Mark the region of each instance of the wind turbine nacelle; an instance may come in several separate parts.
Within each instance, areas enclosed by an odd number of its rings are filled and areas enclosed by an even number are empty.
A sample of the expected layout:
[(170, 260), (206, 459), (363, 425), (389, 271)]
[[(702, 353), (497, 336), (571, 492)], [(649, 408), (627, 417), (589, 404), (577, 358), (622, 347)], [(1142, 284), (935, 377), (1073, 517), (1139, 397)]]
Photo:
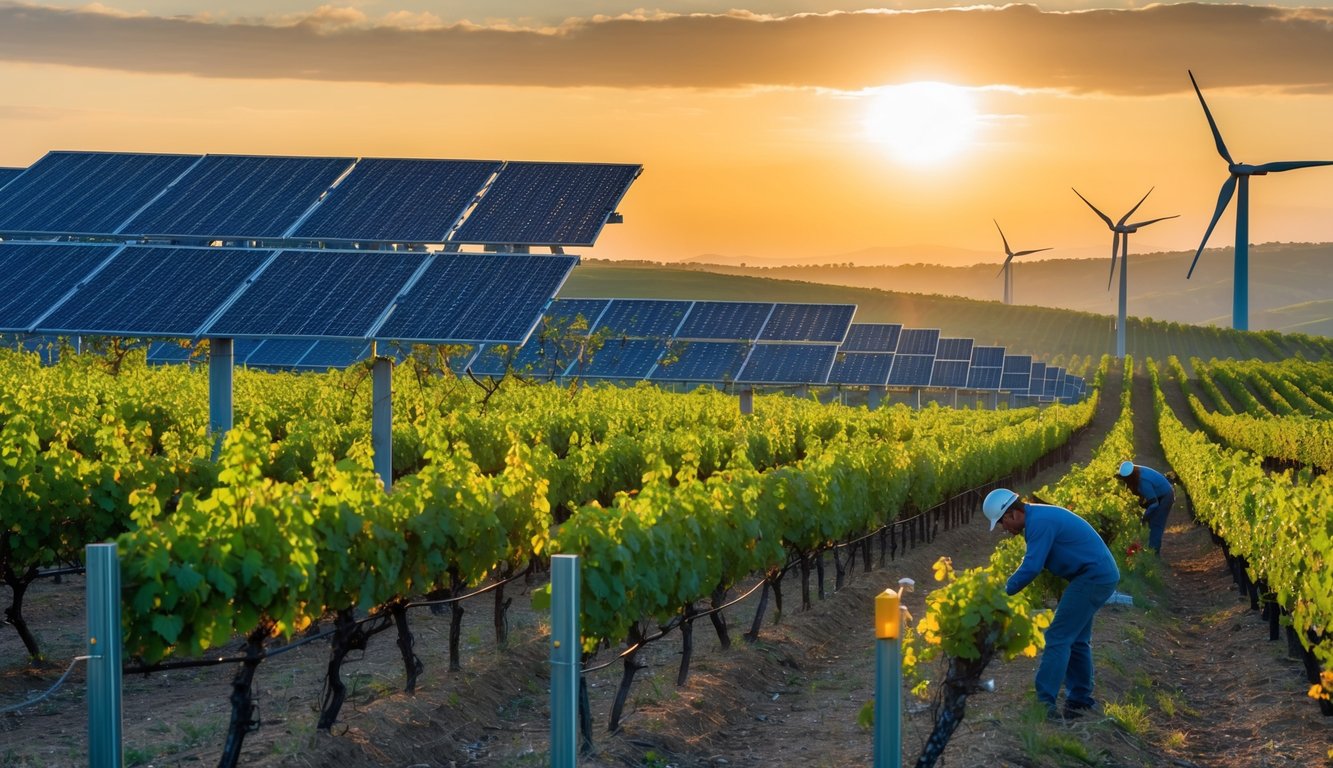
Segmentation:
[(1242, 163), (1234, 163), (1229, 165), (1229, 171), (1234, 175), (1241, 175), (1254, 176), (1267, 175), (1268, 171), (1262, 169), (1258, 166)]

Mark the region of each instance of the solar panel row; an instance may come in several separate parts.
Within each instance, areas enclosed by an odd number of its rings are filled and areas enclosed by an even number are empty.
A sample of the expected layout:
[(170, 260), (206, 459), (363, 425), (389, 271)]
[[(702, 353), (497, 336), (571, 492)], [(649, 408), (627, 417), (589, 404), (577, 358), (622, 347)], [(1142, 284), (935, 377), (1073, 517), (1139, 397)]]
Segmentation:
[(354, 252), (24, 243), (0, 243), (0, 332), (193, 338), (198, 337), (336, 339), (389, 339), (423, 343), (524, 342), (538, 321), (542, 310), (578, 260), (574, 257), (515, 254)]
[[(321, 371), (333, 368), (345, 368), (365, 359), (369, 355), (370, 345), (363, 341), (288, 339), (276, 339), (258, 340), (240, 339), (233, 344), (233, 363), (239, 366), (275, 370), (310, 370)], [(152, 365), (188, 363), (195, 351), (193, 346), (167, 341), (158, 341), (150, 344), (147, 353), (147, 362)]]
[(55, 151), (15, 174), (0, 173), (0, 211), (0, 233), (31, 235), (117, 236), (125, 239), (254, 240), (292, 239), (325, 243), (454, 243), (526, 246), (591, 246), (642, 168), (636, 165), (414, 159), (147, 154)]

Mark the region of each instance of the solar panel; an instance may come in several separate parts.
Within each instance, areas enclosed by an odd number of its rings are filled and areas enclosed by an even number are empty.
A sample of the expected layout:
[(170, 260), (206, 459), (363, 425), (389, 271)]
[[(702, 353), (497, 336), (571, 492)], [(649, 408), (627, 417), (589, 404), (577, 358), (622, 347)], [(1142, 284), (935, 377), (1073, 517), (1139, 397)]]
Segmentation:
[(453, 237), (454, 242), (479, 244), (573, 245), (591, 246), (629, 187), (642, 169), (639, 165), (511, 162), (505, 164), (482, 198)]
[(602, 314), (594, 331), (606, 333), (613, 337), (642, 338), (668, 338), (673, 336), (690, 307), (690, 301), (634, 299), (614, 299)]
[(905, 386), (924, 387), (930, 385), (933, 372), (934, 356), (925, 354), (910, 354), (898, 353), (895, 357), (890, 373), (888, 384), (892, 386)]
[(933, 365), (930, 386), (934, 387), (963, 388), (967, 386), (968, 370), (970, 365), (969, 361), (951, 360), (941, 360), (937, 358)]
[(192, 337), (209, 317), (231, 296), (268, 256), (269, 252), (230, 250), (210, 248), (141, 247), (127, 246), (71, 297), (40, 323), (39, 329), (45, 332), (93, 335), (180, 337)]
[(316, 342), (309, 339), (267, 339), (260, 342), (257, 347), (246, 356), (244, 363), (247, 367), (276, 369), (296, 367)]
[(155, 341), (150, 344), (146, 356), (146, 364), (153, 365), (180, 364), (189, 362), (194, 352), (193, 345), (183, 345), (176, 341)]
[(854, 323), (850, 327), (846, 338), (840, 347), (846, 352), (896, 352), (902, 328), (902, 324), (866, 324)]
[(679, 339), (729, 341), (753, 341), (757, 338), (774, 307), (773, 303), (759, 302), (696, 301), (675, 337)]
[(227, 337), (305, 337), (364, 339), (412, 276), (426, 260), (426, 254), (385, 251), (344, 252), (287, 250), (279, 253), (220, 317), (205, 330), (205, 335)]
[(941, 338), (938, 342), (936, 353), (936, 360), (971, 362), (974, 340), (969, 338)]
[(887, 384), (894, 357), (894, 353), (848, 352), (842, 352), (837, 355), (828, 379), (828, 383), (859, 385), (883, 386)]
[(537, 323), (544, 308), (563, 283), (578, 259), (573, 256), (508, 254), (440, 253), (435, 255), (426, 270), (398, 304), (388, 319), (375, 334), (376, 338), (433, 343), (467, 343), (479, 341), (522, 343)]
[(207, 155), (188, 174), (123, 227), (119, 232), (136, 235), (202, 237), (213, 239), (245, 239), (278, 238), (286, 234), (352, 163), (350, 158), (239, 156), (235, 155)]
[(463, 375), (480, 351), (479, 346), (463, 345), (458, 353), (450, 355), (447, 362), (448, 368), (457, 375)]
[(1034, 361), (1031, 366), (1031, 375), (1028, 393), (1031, 396), (1040, 396), (1044, 394), (1046, 364)]
[(1002, 380), (1002, 368), (995, 366), (979, 366), (973, 365), (968, 369), (967, 388), (981, 390), (995, 390), (1000, 389)]
[(497, 161), (483, 161), (369, 158), (358, 161), (352, 170), (293, 233), (292, 237), (325, 240), (406, 243), (442, 243), (488, 180), (502, 165)]
[[(611, 303), (611, 299), (558, 299), (552, 302), (543, 316), (543, 324), (548, 328), (580, 333), (585, 335), (593, 329), (607, 306)], [(574, 328), (575, 324), (580, 322), (582, 317), (581, 328)]]
[[(346, 368), (366, 359), (370, 353), (370, 344), (360, 340), (320, 339), (316, 342), (294, 367), (301, 369), (323, 371), (331, 368), (338, 369)], [(247, 361), (247, 365), (254, 365), (254, 354)], [(280, 340), (270, 340), (265, 342), (266, 346)]]
[(996, 346), (974, 346), (972, 352), (971, 361), (972, 367), (990, 367), (1001, 368), (1004, 366), (1005, 354), (1005, 348)]
[(67, 244), (0, 243), (0, 332), (22, 332), (30, 329), (48, 309), (74, 288), (119, 247), (114, 245), (87, 246)]
[(759, 341), (793, 341), (842, 343), (846, 336), (855, 310), (855, 305), (811, 304), (794, 304), (780, 303), (775, 306), (759, 337)]
[(469, 362), (467, 367), (473, 374), (483, 377), (499, 377), (505, 373), (511, 360), (515, 354), (515, 350), (509, 345), (486, 344), (479, 346), (476, 353)]
[(49, 152), (21, 176), (0, 189), (0, 231), (45, 233), (111, 234), (197, 162), (200, 156), (187, 155), (78, 152)]
[(820, 384), (826, 382), (837, 350), (835, 346), (827, 344), (761, 344), (755, 344), (743, 368), (736, 378), (737, 382), (780, 384)]
[(922, 329), (904, 328), (900, 334), (897, 349), (898, 354), (929, 355), (933, 358), (936, 353), (940, 334), (939, 329)]
[(673, 342), (649, 378), (656, 381), (711, 382), (729, 382), (735, 379), (746, 359), (752, 345), (748, 343), (704, 341)]
[(38, 355), (42, 365), (54, 365), (59, 362), (62, 345), (60, 337), (47, 335), (21, 334), (2, 334), (0, 338), (0, 347), (32, 353)]
[(1045, 397), (1056, 398), (1060, 396), (1065, 374), (1064, 367), (1047, 366), (1045, 374), (1044, 390), (1043, 393)]
[(512, 346), (491, 344), (485, 345), (471, 364), (472, 371), (479, 376), (499, 376), (510, 370), (523, 377), (550, 380), (563, 376), (575, 361), (583, 345), (539, 339), (535, 336), (515, 351)]
[(26, 170), (26, 168), (22, 168), (0, 167), (0, 190), (11, 181), (16, 178)]
[(1004, 366), (1002, 370), (1001, 385), (1002, 390), (1018, 393), (1026, 393), (1030, 388), (1032, 361), (1030, 355), (1006, 355), (1004, 359)]
[(585, 366), (572, 368), (568, 373), (589, 378), (622, 379), (645, 379), (667, 348), (667, 341), (650, 339), (612, 339), (607, 341), (598, 349), (592, 353), (591, 358)]

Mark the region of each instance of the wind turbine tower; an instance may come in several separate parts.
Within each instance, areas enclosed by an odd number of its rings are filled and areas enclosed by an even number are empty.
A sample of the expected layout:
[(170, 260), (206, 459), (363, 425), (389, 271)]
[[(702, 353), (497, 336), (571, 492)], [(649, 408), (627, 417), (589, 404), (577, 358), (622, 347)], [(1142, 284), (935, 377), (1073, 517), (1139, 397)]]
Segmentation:
[(1136, 232), (1141, 228), (1160, 221), (1177, 217), (1177, 215), (1156, 218), (1131, 224), (1126, 223), (1128, 219), (1140, 207), (1152, 190), (1152, 188), (1118, 221), (1113, 223), (1110, 218), (1074, 189), (1075, 193), (1102, 219), (1113, 233), (1113, 242), (1110, 273), (1108, 277), (1108, 291), (1115, 274), (1117, 251), (1121, 252), (1117, 328), (1116, 354), (1118, 358), (1124, 359), (1126, 352), (1127, 287), (1128, 245), (1129, 235)]
[(1045, 248), (1021, 251), (1016, 253), (1012, 251), (997, 221), (993, 220), (1002, 238), (1006, 255), (1006, 259), (999, 274), (1004, 274), (1004, 287), (1003, 300), (1006, 305), (1012, 305), (1012, 282), (1011, 263), (1014, 258), (1044, 251), (1051, 250), (1051, 248)]
[(1188, 272), (1187, 279), (1191, 276), (1208, 239), (1234, 194), (1238, 193), (1237, 198), (1233, 298), (1233, 329), (1248, 330), (1248, 189), (1250, 177), (1309, 167), (1333, 165), (1333, 161), (1282, 161), (1253, 165), (1235, 162), (1225, 144), (1215, 121), (1191, 71), (1189, 75), (1212, 132), (1219, 155), (1228, 163), (1229, 176), (1222, 186), (1215, 211)]

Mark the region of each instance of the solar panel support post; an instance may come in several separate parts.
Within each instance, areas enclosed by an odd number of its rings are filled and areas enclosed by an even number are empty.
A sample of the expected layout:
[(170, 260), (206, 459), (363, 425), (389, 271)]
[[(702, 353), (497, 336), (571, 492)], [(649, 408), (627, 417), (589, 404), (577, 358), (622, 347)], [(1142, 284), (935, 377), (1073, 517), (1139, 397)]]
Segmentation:
[(738, 393), (739, 401), (739, 406), (741, 414), (750, 416), (753, 412), (753, 389), (747, 386), (740, 389)]
[(94, 768), (120, 768), (123, 764), (122, 733), (122, 654), (120, 589), (121, 573), (117, 547), (114, 542), (86, 545), (87, 656), (88, 663), (87, 684), (89, 751), (89, 767)]
[(213, 456), (216, 460), (220, 453), (225, 434), (233, 428), (233, 373), (234, 359), (233, 338), (209, 338), (209, 416), (210, 432), (214, 439)]
[(373, 404), (372, 409), (372, 442), (374, 469), (382, 480), (386, 493), (392, 487), (392, 359), (376, 355), (373, 360), (372, 379)]

